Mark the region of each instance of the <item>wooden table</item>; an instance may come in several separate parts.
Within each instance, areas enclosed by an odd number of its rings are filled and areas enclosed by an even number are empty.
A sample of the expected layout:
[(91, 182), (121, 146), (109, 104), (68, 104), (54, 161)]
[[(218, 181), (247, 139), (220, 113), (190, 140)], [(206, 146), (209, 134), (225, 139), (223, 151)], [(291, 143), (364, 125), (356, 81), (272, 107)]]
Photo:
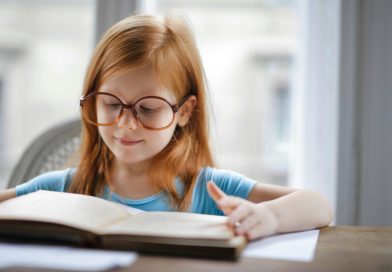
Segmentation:
[[(142, 255), (129, 267), (121, 269), (111, 270), (116, 272), (135, 271), (151, 271), (155, 272), (174, 271), (178, 272), (183, 271), (189, 272), (194, 271), (201, 271), (205, 272), (218, 271), (257, 271), (270, 272), (323, 271), (331, 272), (336, 271), (367, 271), (392, 272), (392, 227), (349, 227), (339, 226), (337, 227), (328, 227), (321, 229), (318, 241), (314, 260), (308, 263), (300, 262), (247, 258), (240, 258), (237, 262), (214, 260), (197, 259), (174, 257), (150, 256)], [(9, 272), (44, 271), (41, 269), (27, 269), (13, 268), (5, 270)]]

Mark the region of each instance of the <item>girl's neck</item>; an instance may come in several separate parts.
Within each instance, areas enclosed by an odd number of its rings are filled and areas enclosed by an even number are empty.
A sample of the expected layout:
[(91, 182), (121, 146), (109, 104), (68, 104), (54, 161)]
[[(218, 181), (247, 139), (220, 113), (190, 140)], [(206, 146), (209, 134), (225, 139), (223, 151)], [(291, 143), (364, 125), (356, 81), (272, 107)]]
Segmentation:
[(150, 163), (149, 161), (145, 161), (137, 163), (132, 164), (128, 164), (120, 161), (116, 159), (115, 158), (112, 167), (113, 173), (120, 173), (127, 176), (132, 177), (140, 177), (146, 175), (148, 172), (149, 167)]
[(112, 166), (111, 173), (111, 179), (113, 187), (112, 190), (116, 193), (123, 197), (135, 199), (139, 199), (147, 197), (158, 193), (158, 190), (150, 181), (148, 173), (149, 167), (149, 161), (130, 165), (119, 161), (115, 159)]

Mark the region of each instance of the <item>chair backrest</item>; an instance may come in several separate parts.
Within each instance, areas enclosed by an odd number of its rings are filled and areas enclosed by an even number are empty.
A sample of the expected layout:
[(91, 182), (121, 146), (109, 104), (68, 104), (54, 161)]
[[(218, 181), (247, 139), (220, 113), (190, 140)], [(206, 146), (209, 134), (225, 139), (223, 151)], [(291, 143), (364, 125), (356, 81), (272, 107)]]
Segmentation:
[(7, 187), (12, 188), (19, 184), (23, 183), (38, 175), (49, 171), (63, 169), (67, 167), (76, 166), (79, 158), (78, 153), (81, 141), (81, 127), (82, 127), (80, 119), (75, 119), (70, 121), (60, 124), (46, 131), (36, 138), (23, 154), (21, 158), (14, 168), (13, 170)]

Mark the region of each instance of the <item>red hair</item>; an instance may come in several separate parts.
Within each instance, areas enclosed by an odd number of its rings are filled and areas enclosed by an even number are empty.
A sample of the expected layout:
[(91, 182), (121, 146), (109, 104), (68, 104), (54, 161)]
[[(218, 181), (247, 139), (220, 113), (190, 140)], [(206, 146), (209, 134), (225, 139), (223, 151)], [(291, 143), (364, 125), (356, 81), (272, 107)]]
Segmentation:
[[(152, 65), (163, 86), (172, 91), (178, 99), (190, 94), (197, 96), (197, 104), (189, 121), (185, 126), (176, 128), (172, 139), (164, 149), (154, 157), (149, 171), (150, 179), (156, 187), (167, 192), (174, 208), (181, 211), (185, 211), (191, 203), (192, 193), (197, 175), (202, 167), (213, 166), (213, 162), (208, 139), (208, 125), (207, 118), (205, 77), (199, 53), (189, 26), (183, 18), (168, 16), (161, 20), (157, 17), (144, 15), (129, 16), (116, 24), (107, 31), (98, 45), (88, 67), (83, 88), (83, 95), (87, 95), (97, 89), (109, 78), (127, 70), (147, 65)], [(71, 192), (97, 196), (102, 195), (105, 185), (110, 185), (110, 166), (114, 155), (100, 138), (98, 128), (83, 120), (83, 132), (81, 148), (81, 160), (69, 190)], [(176, 190), (174, 181), (177, 176), (184, 182), (184, 192), (181, 197)], [(95, 116), (95, 111), (90, 113)]]

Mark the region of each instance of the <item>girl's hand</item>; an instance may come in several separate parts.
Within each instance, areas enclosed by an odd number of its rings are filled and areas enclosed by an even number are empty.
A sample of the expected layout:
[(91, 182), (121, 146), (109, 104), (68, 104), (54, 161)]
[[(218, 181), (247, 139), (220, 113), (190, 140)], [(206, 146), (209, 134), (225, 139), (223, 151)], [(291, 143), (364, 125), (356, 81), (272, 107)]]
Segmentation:
[(214, 182), (210, 181), (207, 184), (207, 190), (209, 194), (228, 218), (228, 224), (235, 229), (235, 233), (238, 235), (244, 235), (249, 240), (251, 240), (277, 233), (278, 220), (276, 216), (266, 204), (262, 203), (257, 203), (257, 204), (241, 198), (226, 195), (220, 188), (216, 186)]

